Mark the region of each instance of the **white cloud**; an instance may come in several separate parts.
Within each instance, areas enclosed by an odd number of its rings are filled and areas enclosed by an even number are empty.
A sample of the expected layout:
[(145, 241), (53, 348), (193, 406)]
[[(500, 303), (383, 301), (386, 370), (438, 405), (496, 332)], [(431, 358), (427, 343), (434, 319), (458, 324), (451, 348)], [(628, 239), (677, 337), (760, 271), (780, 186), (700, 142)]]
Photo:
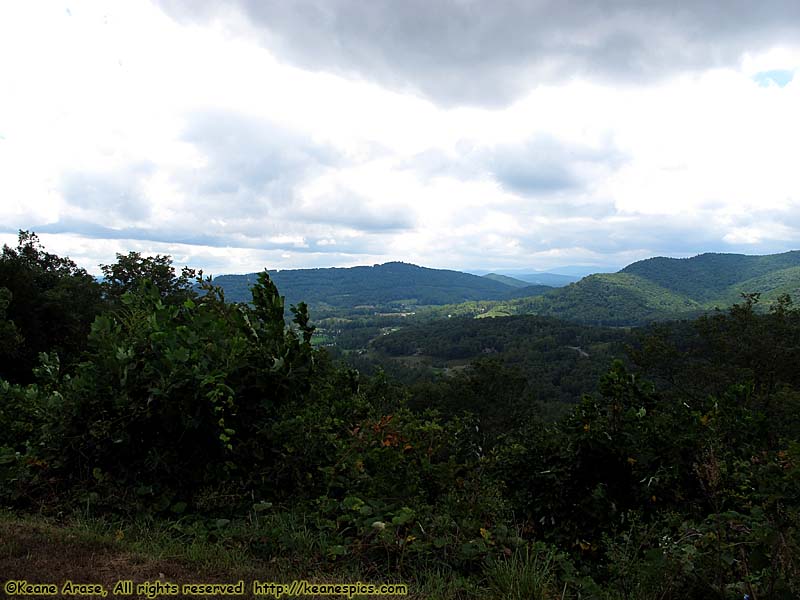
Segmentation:
[(788, 46), (754, 47), (739, 62), (712, 69), (674, 70), (655, 80), (617, 86), (602, 80), (569, 76), (530, 88), (509, 105), (488, 107), (440, 105), (395, 86), (287, 64), (249, 35), (234, 36), (221, 21), (177, 22), (149, 3), (83, 2), (66, 5), (0, 4), (0, 221), (6, 226), (2, 241), (13, 242), (16, 228), (37, 230), (49, 249), (71, 257), (93, 271), (126, 250), (175, 254), (176, 260), (217, 272), (244, 272), (264, 268), (369, 264), (403, 259), (431, 266), (471, 269), (492, 266), (544, 268), (578, 262), (621, 264), (656, 253), (684, 255), (705, 251), (769, 252), (793, 248), (800, 237), (800, 174), (794, 165), (800, 144), (800, 77), (784, 85), (758, 85), (753, 76), (770, 70), (800, 71), (800, 49)]

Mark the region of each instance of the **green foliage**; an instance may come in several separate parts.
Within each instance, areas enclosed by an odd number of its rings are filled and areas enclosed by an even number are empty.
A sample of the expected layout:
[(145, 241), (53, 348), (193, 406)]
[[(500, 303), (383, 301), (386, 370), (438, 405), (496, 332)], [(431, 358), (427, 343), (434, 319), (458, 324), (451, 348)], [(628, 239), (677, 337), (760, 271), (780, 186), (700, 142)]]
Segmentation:
[[(441, 425), (431, 413), (418, 415), (402, 408), (388, 415), (374, 409), (384, 403), (379, 390), (372, 386), (366, 391), (360, 414), (350, 414), (352, 426), (343, 428), (332, 415), (320, 419), (319, 408), (313, 409), (318, 418), (313, 422), (301, 417), (288, 421), (287, 429), (302, 437), (303, 453), (295, 452), (295, 442), (285, 447), (287, 457), (295, 466), (297, 476), (301, 477), (304, 469), (310, 470), (303, 492), (317, 494), (313, 510), (322, 518), (318, 526), (331, 538), (328, 551), (333, 556), (349, 556), (381, 564), (387, 569), (402, 571), (414, 564), (458, 564), (465, 567), (482, 559), (492, 549), (482, 539), (480, 529), (502, 521), (505, 514), (505, 505), (496, 486), (485, 475), (476, 446), (470, 435), (472, 424), (458, 419)], [(331, 433), (331, 425), (338, 426), (338, 435)]]
[(723, 395), (733, 386), (745, 383), (752, 385), (753, 409), (768, 411), (774, 417), (770, 431), (776, 432), (775, 426), (787, 431), (798, 423), (796, 415), (791, 412), (792, 401), (776, 401), (777, 394), (787, 398), (800, 383), (800, 374), (796, 368), (800, 338), (800, 313), (786, 296), (779, 299), (765, 315), (757, 312), (758, 294), (746, 296), (741, 304), (734, 305), (727, 313), (718, 312), (692, 322), (663, 324), (643, 331), (630, 353), (634, 363), (658, 383), (664, 394), (690, 403), (701, 402), (705, 397)]
[(8, 357), (12, 357), (24, 340), (17, 327), (13, 321), (7, 319), (7, 312), (13, 296), (12, 292), (5, 286), (0, 289), (0, 356)]
[(770, 304), (778, 303), (781, 297), (786, 295), (800, 297), (800, 266), (789, 267), (789, 268), (772, 271), (762, 274), (742, 282), (738, 282), (726, 290), (719, 298), (721, 305), (727, 306), (738, 302), (743, 294), (750, 293), (757, 291), (762, 302)]
[(126, 255), (116, 254), (117, 261), (113, 264), (101, 266), (104, 277), (102, 284), (105, 295), (113, 304), (119, 304), (126, 293), (135, 291), (147, 281), (154, 286), (163, 300), (175, 304), (180, 303), (194, 296), (192, 282), (198, 274), (194, 270), (184, 266), (180, 274), (176, 276), (171, 257), (162, 255), (157, 255), (153, 257), (143, 257), (140, 253), (131, 251)]
[[(55, 480), (82, 493), (117, 494), (115, 505), (167, 510), (180, 500), (191, 500), (202, 488), (228, 478), (233, 492), (256, 485), (260, 491), (269, 481), (252, 467), (272, 445), (270, 428), (280, 409), (309, 390), (315, 356), (308, 342), (309, 331), (302, 332), (303, 340), (291, 329), (284, 329), (282, 318), (270, 321), (275, 300), (266, 278), (253, 308), (225, 304), (213, 287), (198, 301), (187, 299), (182, 305), (164, 304), (160, 291), (149, 281), (120, 298), (124, 308), (96, 319), (91, 328), (89, 359), (80, 365), (74, 377), (57, 382), (63, 402), (56, 421), (49, 424), (54, 439), (40, 451)], [(307, 316), (301, 306), (297, 319), (300, 327), (308, 329)]]
[[(612, 359), (624, 355), (623, 344), (634, 339), (628, 331), (565, 323), (548, 317), (518, 316), (503, 318), (479, 319), (456, 318), (409, 326), (374, 340), (369, 355), (349, 359), (365, 372), (375, 363), (411, 387), (413, 407), (438, 407), (447, 415), (470, 411), (480, 416), (482, 430), (493, 435), (506, 430), (519, 419), (524, 419), (543, 410), (552, 415), (564, 412), (578, 402), (583, 393), (593, 392)], [(437, 378), (432, 376), (438, 366), (443, 375)]]
[[(513, 482), (506, 493), (515, 511), (537, 535), (578, 552), (583, 560), (595, 565), (605, 552), (610, 570), (595, 573), (599, 579), (607, 578), (621, 598), (728, 596), (733, 593), (765, 597), (794, 597), (796, 586), (798, 536), (796, 463), (792, 456), (798, 442), (796, 372), (785, 362), (791, 358), (800, 327), (797, 312), (786, 298), (767, 315), (759, 315), (753, 310), (754, 296), (729, 312), (697, 321), (694, 336), (679, 336), (682, 352), (670, 347), (671, 339), (662, 334), (656, 343), (644, 343), (636, 361), (641, 365), (659, 365), (664, 357), (688, 356), (687, 363), (696, 360), (693, 371), (659, 390), (617, 362), (599, 384), (599, 397), (587, 396), (568, 418), (554, 426), (525, 427), (513, 433), (495, 451), (493, 463), (498, 481)], [(724, 377), (710, 375), (723, 364), (728, 366)], [(652, 361), (642, 361), (651, 349), (659, 351)]]
[(486, 576), (489, 588), (494, 593), (505, 598), (516, 599), (544, 600), (555, 594), (554, 576), (552, 572), (552, 565), (554, 552), (552, 550), (530, 556), (530, 549), (526, 547), (523, 555), (519, 552), (515, 553), (507, 560), (495, 562), (487, 570)]

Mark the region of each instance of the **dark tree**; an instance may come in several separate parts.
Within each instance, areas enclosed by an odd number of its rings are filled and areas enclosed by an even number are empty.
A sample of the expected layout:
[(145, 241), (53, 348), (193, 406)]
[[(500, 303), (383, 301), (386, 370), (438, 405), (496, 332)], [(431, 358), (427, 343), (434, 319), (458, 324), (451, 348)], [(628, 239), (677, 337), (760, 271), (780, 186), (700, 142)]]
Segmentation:
[(192, 282), (199, 275), (196, 271), (187, 267), (182, 268), (180, 275), (176, 275), (175, 269), (172, 265), (172, 258), (167, 255), (158, 255), (151, 257), (142, 256), (141, 253), (131, 251), (127, 255), (121, 254), (116, 255), (117, 262), (110, 265), (100, 265), (104, 276), (103, 287), (106, 297), (113, 303), (117, 304), (125, 293), (136, 291), (146, 280), (151, 282), (159, 291), (161, 296), (165, 301), (178, 303), (195, 296)]
[(0, 376), (10, 381), (30, 381), (40, 352), (57, 352), (63, 366), (70, 366), (78, 359), (85, 345), (91, 322), (102, 309), (101, 288), (94, 278), (68, 258), (63, 258), (45, 251), (35, 233), (20, 230), (16, 249), (4, 244), (0, 261), (0, 326), (4, 338), (0, 346)]

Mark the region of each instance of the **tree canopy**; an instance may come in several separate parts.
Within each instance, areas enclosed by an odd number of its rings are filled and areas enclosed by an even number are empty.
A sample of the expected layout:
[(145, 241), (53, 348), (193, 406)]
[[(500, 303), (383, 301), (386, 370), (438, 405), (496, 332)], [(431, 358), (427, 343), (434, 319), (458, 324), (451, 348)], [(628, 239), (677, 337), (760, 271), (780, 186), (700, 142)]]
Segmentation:
[(4, 244), (0, 259), (0, 325), (5, 331), (4, 340), (0, 347), (0, 376), (12, 381), (30, 381), (40, 352), (57, 352), (64, 364), (69, 365), (77, 361), (84, 347), (91, 323), (103, 306), (100, 286), (91, 275), (70, 260), (45, 251), (37, 236), (29, 231), (20, 231), (16, 249)]
[(173, 303), (179, 303), (194, 295), (193, 283), (198, 275), (196, 271), (187, 267), (182, 268), (180, 274), (176, 274), (171, 257), (165, 255), (143, 256), (138, 252), (131, 251), (127, 254), (116, 253), (116, 263), (100, 266), (103, 273), (103, 289), (106, 296), (112, 303), (118, 303), (124, 294), (135, 290), (147, 280), (156, 288), (163, 299)]

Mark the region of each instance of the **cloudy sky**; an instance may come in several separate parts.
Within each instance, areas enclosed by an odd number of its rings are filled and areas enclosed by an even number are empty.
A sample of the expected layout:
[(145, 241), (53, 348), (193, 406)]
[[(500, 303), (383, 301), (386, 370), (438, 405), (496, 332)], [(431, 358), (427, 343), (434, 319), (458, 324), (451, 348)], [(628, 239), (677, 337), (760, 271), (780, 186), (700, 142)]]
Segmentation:
[(213, 274), (319, 266), (347, 266), (401, 260), (434, 267), (468, 269), (548, 269), (566, 265), (620, 266), (653, 255), (688, 256), (707, 251), (761, 254), (800, 248), (800, 3), (796, 1), (612, 0), (208, 0), (29, 2), (0, 2), (0, 242), (13, 243), (19, 228), (37, 231), (48, 250), (67, 255), (94, 273), (117, 252), (163, 253)]

